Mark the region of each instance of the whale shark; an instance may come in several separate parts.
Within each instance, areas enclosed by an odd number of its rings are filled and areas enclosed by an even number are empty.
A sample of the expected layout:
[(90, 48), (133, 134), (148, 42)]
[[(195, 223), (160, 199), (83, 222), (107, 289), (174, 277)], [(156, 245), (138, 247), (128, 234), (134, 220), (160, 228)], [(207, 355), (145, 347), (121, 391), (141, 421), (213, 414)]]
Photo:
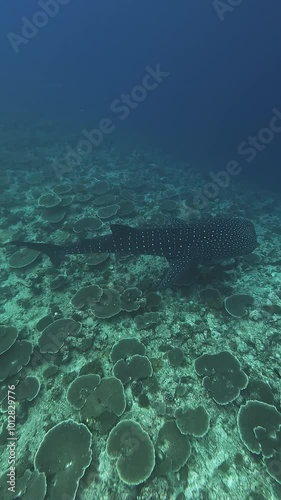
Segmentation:
[(187, 222), (177, 219), (171, 219), (166, 225), (133, 227), (127, 225), (115, 224), (110, 224), (110, 234), (96, 237), (92, 239), (86, 239), (64, 246), (48, 243), (21, 241), (11, 242), (20, 247), (25, 247), (36, 250), (45, 254), (49, 257), (54, 265), (59, 265), (66, 254), (113, 253), (140, 255), (151, 255), (165, 257), (169, 263), (169, 267), (158, 288), (165, 288), (176, 284), (182, 273), (186, 271), (190, 266), (200, 264), (210, 265), (230, 258), (250, 254), (257, 247), (257, 239), (254, 225), (250, 220), (240, 217), (225, 218), (221, 217), (214, 217), (196, 222)]

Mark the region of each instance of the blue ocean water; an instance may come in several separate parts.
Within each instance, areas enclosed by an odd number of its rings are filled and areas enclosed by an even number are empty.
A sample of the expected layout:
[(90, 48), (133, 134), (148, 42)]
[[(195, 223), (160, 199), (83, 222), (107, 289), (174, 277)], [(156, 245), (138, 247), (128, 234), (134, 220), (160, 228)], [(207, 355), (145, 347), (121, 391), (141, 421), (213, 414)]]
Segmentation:
[[(0, 329), (1, 460), (0, 498), (45, 499), (208, 499), (281, 499), (280, 319), (281, 303), (280, 254), (281, 56), (280, 5), (277, 1), (231, 0), (145, 1), (119, 0), (11, 0), (1, 6), (0, 155), (0, 242), (1, 246)], [(82, 252), (81, 239), (99, 238), (110, 233), (112, 224), (153, 227), (148, 244), (162, 246), (155, 238), (179, 227), (179, 219), (188, 224), (217, 218), (250, 218), (257, 233), (258, 247), (247, 256), (232, 254), (232, 260), (205, 266), (191, 264), (192, 243), (188, 240), (183, 262), (170, 262), (143, 251), (141, 256)], [(82, 255), (69, 257), (57, 267), (35, 249), (16, 249), (11, 243), (16, 240), (66, 245), (76, 242)], [(187, 269), (176, 285), (164, 290), (156, 288), (169, 264), (171, 269)], [(16, 456), (11, 446), (14, 429), (7, 416), (16, 414)], [(246, 235), (227, 233), (223, 244)], [(211, 229), (204, 235), (209, 249), (212, 244)], [(174, 243), (162, 236), (167, 248)]]

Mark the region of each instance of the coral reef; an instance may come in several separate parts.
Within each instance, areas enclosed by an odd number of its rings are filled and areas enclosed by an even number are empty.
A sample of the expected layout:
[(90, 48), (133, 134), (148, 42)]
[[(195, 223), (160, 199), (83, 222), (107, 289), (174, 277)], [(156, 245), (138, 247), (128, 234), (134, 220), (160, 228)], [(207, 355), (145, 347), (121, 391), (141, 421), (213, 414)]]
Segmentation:
[[(69, 136), (60, 128), (53, 135), (39, 127), (37, 147), (16, 146), (17, 129), (10, 130), (10, 166), (1, 175), (0, 241), (1, 245), (0, 324), (0, 469), (0, 498), (6, 498), (7, 441), (8, 387), (14, 387), (17, 435), (17, 490), (15, 498), (104, 500), (137, 498), (141, 500), (248, 499), (279, 499), (281, 494), (280, 328), (281, 324), (280, 232), (281, 202), (271, 193), (255, 190), (239, 178), (200, 211), (193, 201), (205, 186), (205, 178), (191, 167), (158, 151), (121, 151), (114, 143), (100, 146), (92, 155), (85, 155), (78, 168), (56, 171), (63, 158), (63, 140), (66, 144)], [(156, 287), (169, 264), (160, 257), (110, 254), (70, 255), (56, 269), (46, 257), (26, 248), (17, 252), (9, 242), (20, 240), (65, 244), (110, 233), (110, 223), (134, 226), (167, 224), (174, 217), (187, 221), (198, 220), (214, 216), (244, 217), (254, 221), (260, 245), (254, 254), (190, 268), (172, 288), (159, 291)]]

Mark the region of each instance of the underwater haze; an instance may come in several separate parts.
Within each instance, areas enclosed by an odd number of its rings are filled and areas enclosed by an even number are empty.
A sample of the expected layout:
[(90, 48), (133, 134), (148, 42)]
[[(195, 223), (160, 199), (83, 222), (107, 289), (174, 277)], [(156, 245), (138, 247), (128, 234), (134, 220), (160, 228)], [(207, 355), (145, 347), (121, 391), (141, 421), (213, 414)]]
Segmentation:
[(0, 499), (44, 500), (153, 500), (276, 500), (281, 498), (280, 326), (281, 322), (281, 92), (281, 5), (275, 0), (161, 0), (134, 2), (130, 0), (11, 0), (1, 5), (0, 156)]

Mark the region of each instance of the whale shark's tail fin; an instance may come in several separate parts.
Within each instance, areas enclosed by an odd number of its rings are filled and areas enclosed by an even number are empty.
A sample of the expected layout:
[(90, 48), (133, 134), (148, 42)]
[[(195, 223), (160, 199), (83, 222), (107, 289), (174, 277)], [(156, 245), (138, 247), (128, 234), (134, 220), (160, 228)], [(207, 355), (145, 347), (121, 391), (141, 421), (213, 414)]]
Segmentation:
[(67, 252), (66, 252), (64, 247), (59, 245), (51, 244), (39, 243), (31, 242), (27, 242), (16, 240), (8, 244), (14, 245), (18, 247), (22, 247), (32, 249), (41, 252), (49, 257), (53, 265), (57, 267), (61, 264)]

